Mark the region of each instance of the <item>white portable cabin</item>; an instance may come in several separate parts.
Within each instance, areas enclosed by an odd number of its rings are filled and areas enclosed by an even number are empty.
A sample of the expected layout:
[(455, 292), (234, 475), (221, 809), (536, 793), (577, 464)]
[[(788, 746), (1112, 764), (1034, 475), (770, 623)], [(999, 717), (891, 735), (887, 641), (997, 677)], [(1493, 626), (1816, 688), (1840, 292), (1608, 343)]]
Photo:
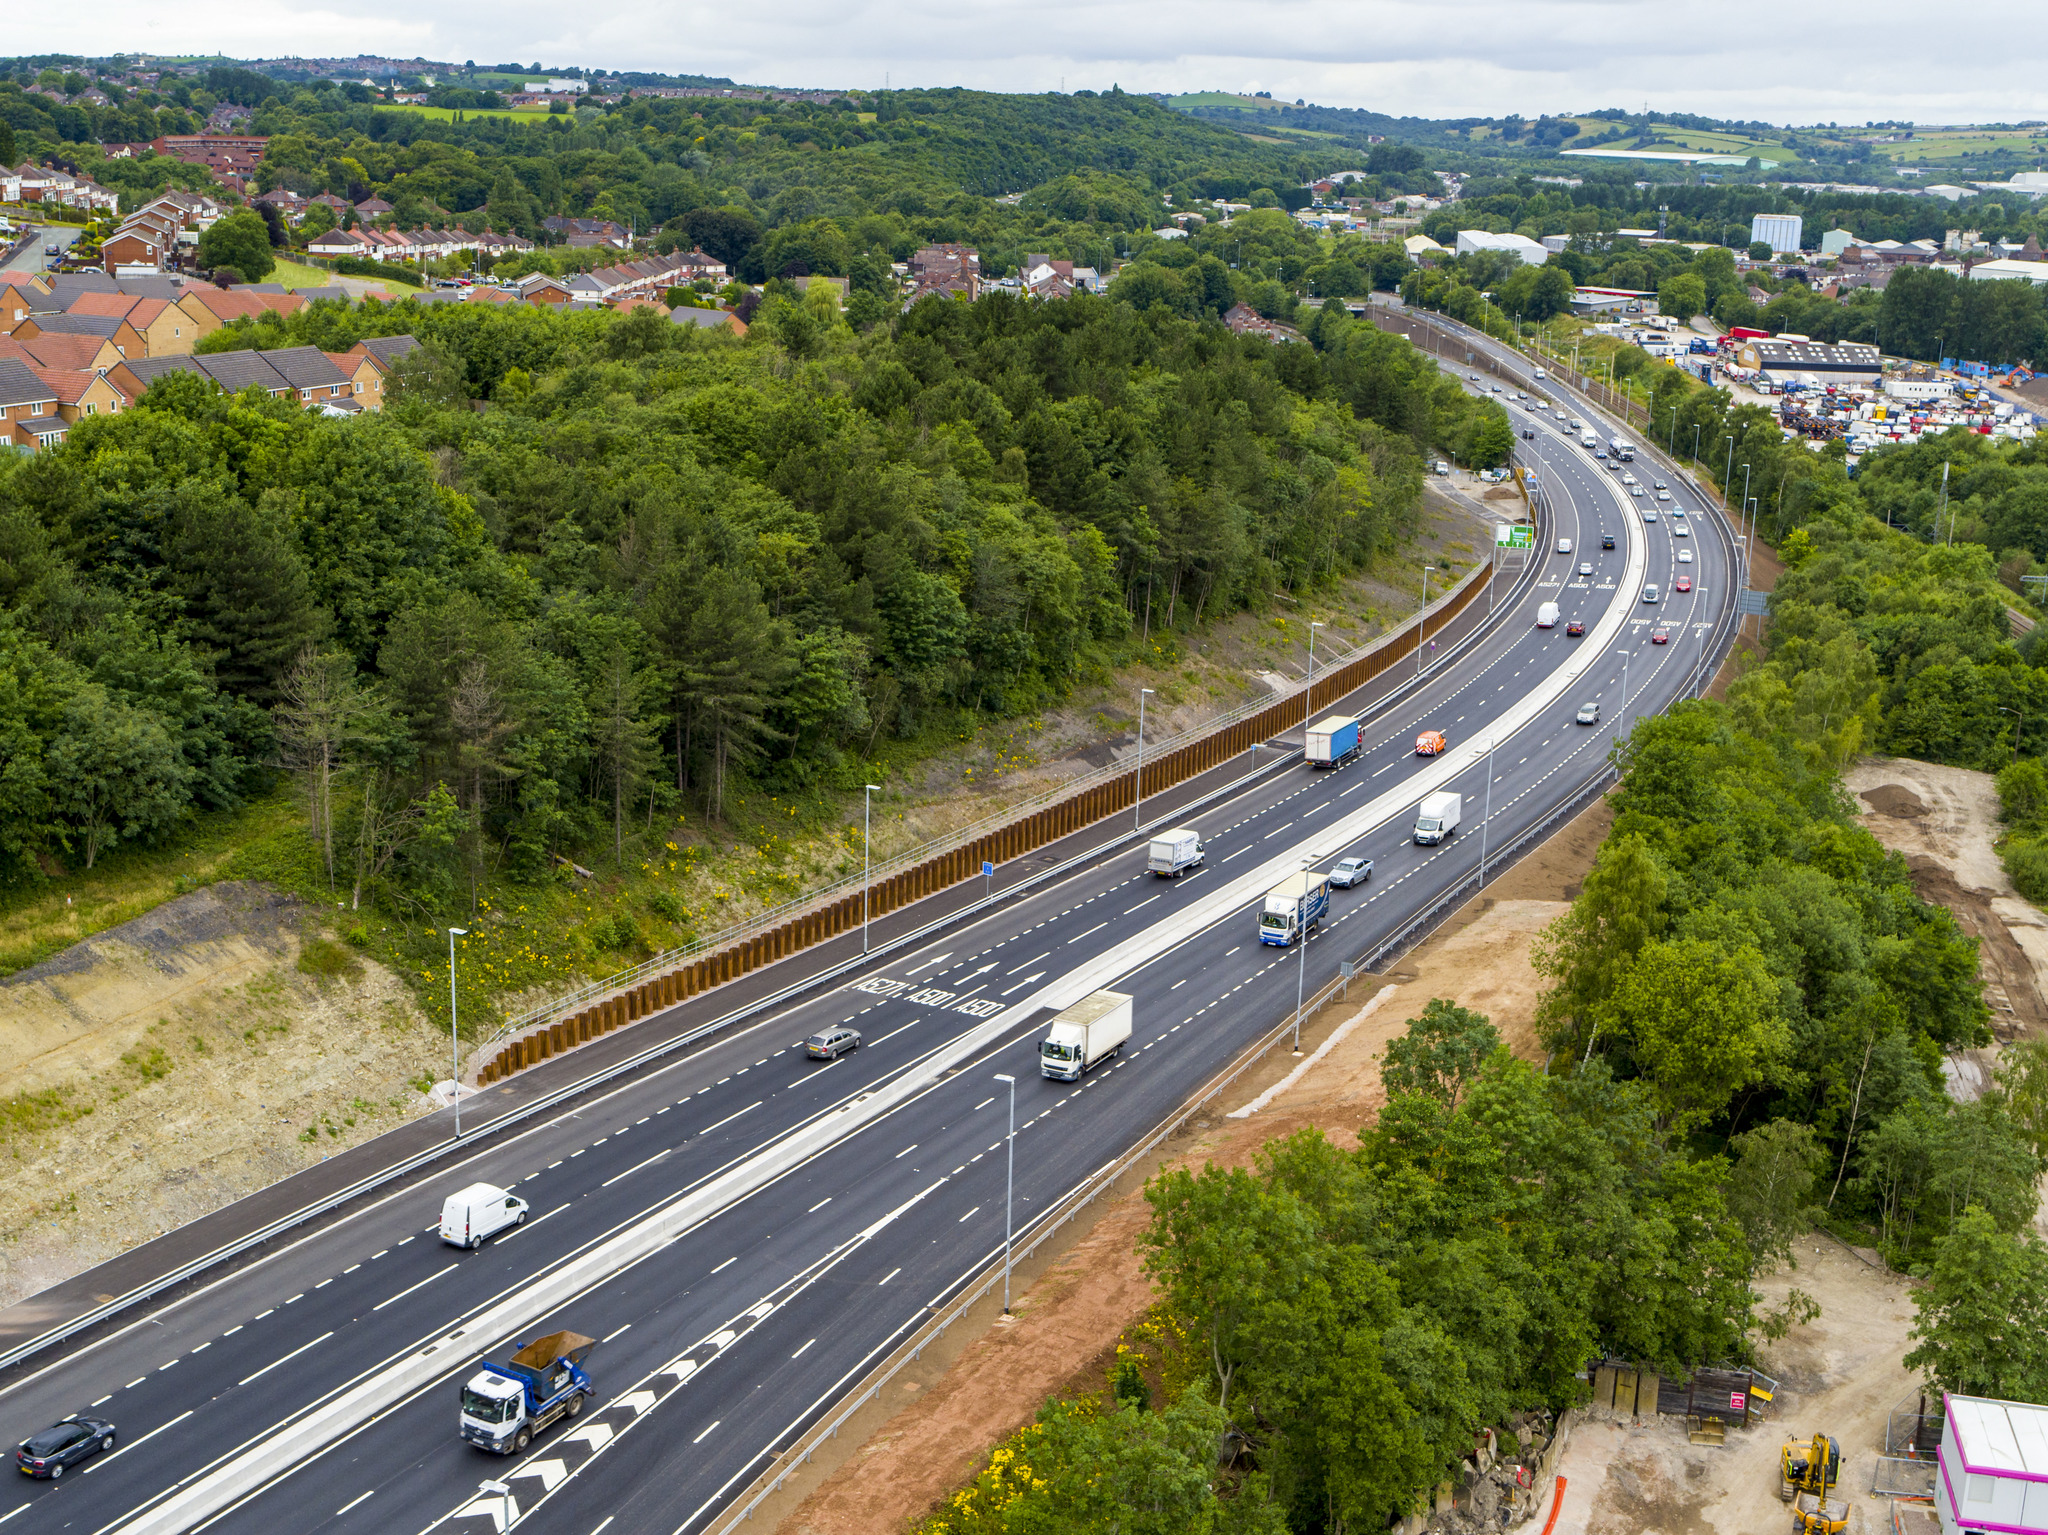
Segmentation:
[(1935, 1510), (1944, 1535), (1994, 1530), (2005, 1535), (2048, 1535), (2048, 1406), (1947, 1394), (1934, 1493)]

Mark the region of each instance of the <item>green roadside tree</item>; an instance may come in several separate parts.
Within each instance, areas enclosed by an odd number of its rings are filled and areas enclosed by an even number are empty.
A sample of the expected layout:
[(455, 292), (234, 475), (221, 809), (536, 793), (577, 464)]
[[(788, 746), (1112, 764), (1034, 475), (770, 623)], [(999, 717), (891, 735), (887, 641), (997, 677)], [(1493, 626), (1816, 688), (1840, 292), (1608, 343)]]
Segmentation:
[(97, 683), (88, 683), (68, 699), (60, 729), (47, 754), (55, 797), (82, 845), (86, 869), (91, 869), (100, 853), (122, 840), (145, 840), (169, 828), (188, 804), (192, 770), (161, 718), (114, 695)]
[(1752, 241), (1748, 247), (1747, 253), (1751, 260), (1760, 262), (1769, 260), (1774, 253), (1769, 242), (1759, 240)]
[(197, 252), (200, 263), (209, 269), (232, 267), (248, 282), (259, 282), (275, 268), (268, 225), (255, 211), (244, 207), (218, 220), (201, 234)]
[(1792, 1241), (1812, 1223), (1814, 1182), (1826, 1159), (1811, 1125), (1778, 1119), (1734, 1137), (1730, 1143), (1735, 1155), (1724, 1192), (1730, 1213), (1741, 1223), (1751, 1251), (1752, 1273), (1765, 1272), (1779, 1263), (1792, 1261)]
[(1544, 1042), (1551, 1050), (1589, 1051), (1598, 1025), (1598, 1011), (1614, 991), (1636, 954), (1665, 930), (1668, 878), (1642, 835), (1631, 833), (1603, 842), (1580, 893), (1570, 910), (1547, 927), (1534, 949), (1533, 964), (1551, 982), (1538, 1004), (1538, 1029)]
[(1625, 1039), (1648, 1079), (1667, 1123), (1680, 1128), (1704, 1123), (1725, 1106), (1736, 1091), (1763, 1078), (1784, 1052), (1788, 1040), (1784, 1021), (1779, 1012), (1777, 986), (1759, 952), (1746, 943), (1730, 951), (1698, 938), (1646, 945), (1623, 977), (1605, 1011), (1611, 1029)]
[(1697, 276), (1689, 273), (1680, 273), (1664, 279), (1657, 288), (1660, 309), (1663, 314), (1682, 323), (1689, 320), (1706, 309), (1706, 291), (1704, 282)]
[(1910, 1335), (1920, 1341), (1902, 1362), (1945, 1390), (2010, 1400), (2038, 1401), (2048, 1397), (2048, 1251), (2035, 1237), (2004, 1234), (1989, 1213), (1973, 1205), (1962, 1214), (1953, 1232), (1938, 1245), (1928, 1282), (1914, 1295), (1918, 1317)]
[(1486, 405), (1475, 416), (1466, 442), (1466, 457), (1477, 467), (1494, 468), (1504, 464), (1512, 451), (1514, 440), (1513, 428), (1504, 410), (1496, 405)]
[(1399, 1093), (1426, 1093), (1455, 1108), (1467, 1085), (1501, 1043), (1500, 1034), (1485, 1016), (1440, 998), (1430, 1000), (1419, 1017), (1409, 1020), (1407, 1033), (1389, 1043), (1382, 1068), (1382, 1080), (1390, 1096)]

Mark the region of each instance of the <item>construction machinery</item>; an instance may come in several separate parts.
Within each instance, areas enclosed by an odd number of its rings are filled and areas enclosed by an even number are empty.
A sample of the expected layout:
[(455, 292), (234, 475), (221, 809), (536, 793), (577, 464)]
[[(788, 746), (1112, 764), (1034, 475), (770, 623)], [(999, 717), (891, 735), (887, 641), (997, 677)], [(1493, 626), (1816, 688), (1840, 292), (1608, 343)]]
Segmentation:
[(1782, 1450), (1780, 1498), (1793, 1504), (1793, 1528), (1796, 1535), (1842, 1535), (1861, 1525), (1854, 1508), (1847, 1501), (1832, 1496), (1841, 1471), (1841, 1452), (1838, 1442), (1823, 1434), (1814, 1434), (1809, 1440), (1789, 1440)]

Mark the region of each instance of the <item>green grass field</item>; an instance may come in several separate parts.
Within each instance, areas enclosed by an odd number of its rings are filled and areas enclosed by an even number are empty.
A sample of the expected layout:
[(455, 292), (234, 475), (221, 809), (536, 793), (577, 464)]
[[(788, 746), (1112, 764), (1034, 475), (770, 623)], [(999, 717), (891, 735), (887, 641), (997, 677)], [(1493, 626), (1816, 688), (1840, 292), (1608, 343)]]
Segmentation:
[(1917, 162), (1985, 154), (2003, 148), (2034, 155), (2048, 153), (2048, 137), (2039, 130), (2021, 129), (2005, 131), (1964, 128), (1949, 132), (1918, 131), (1913, 139), (1904, 142), (1870, 146), (1876, 152), (1896, 162)]
[[(460, 114), (466, 120), (477, 118), (502, 118), (530, 122), (544, 120), (549, 114), (546, 109), (466, 109)], [(421, 105), (379, 102), (375, 104), (376, 111), (410, 113), (441, 121), (453, 121), (457, 115), (454, 109), (432, 107)]]
[(287, 289), (330, 286), (334, 280), (334, 274), (315, 267), (278, 258), (273, 270), (263, 281), (283, 284)]
[(1167, 105), (1184, 110), (1196, 107), (1233, 107), (1260, 110), (1276, 110), (1290, 104), (1273, 99), (1253, 97), (1223, 92), (1197, 92), (1183, 94), (1170, 99)]

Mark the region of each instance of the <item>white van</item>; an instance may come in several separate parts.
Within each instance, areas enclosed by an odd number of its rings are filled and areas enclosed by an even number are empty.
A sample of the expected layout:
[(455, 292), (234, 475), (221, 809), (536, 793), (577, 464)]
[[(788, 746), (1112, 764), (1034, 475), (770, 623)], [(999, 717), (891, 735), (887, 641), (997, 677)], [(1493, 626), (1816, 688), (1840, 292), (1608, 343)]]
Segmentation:
[(528, 1203), (505, 1190), (485, 1183), (476, 1183), (449, 1196), (444, 1203), (439, 1232), (441, 1240), (452, 1245), (473, 1248), (480, 1247), (484, 1240), (497, 1232), (523, 1223), (528, 1213)]
[(1544, 602), (1539, 607), (1536, 623), (1538, 628), (1551, 628), (1556, 626), (1560, 617), (1560, 608), (1556, 602)]

